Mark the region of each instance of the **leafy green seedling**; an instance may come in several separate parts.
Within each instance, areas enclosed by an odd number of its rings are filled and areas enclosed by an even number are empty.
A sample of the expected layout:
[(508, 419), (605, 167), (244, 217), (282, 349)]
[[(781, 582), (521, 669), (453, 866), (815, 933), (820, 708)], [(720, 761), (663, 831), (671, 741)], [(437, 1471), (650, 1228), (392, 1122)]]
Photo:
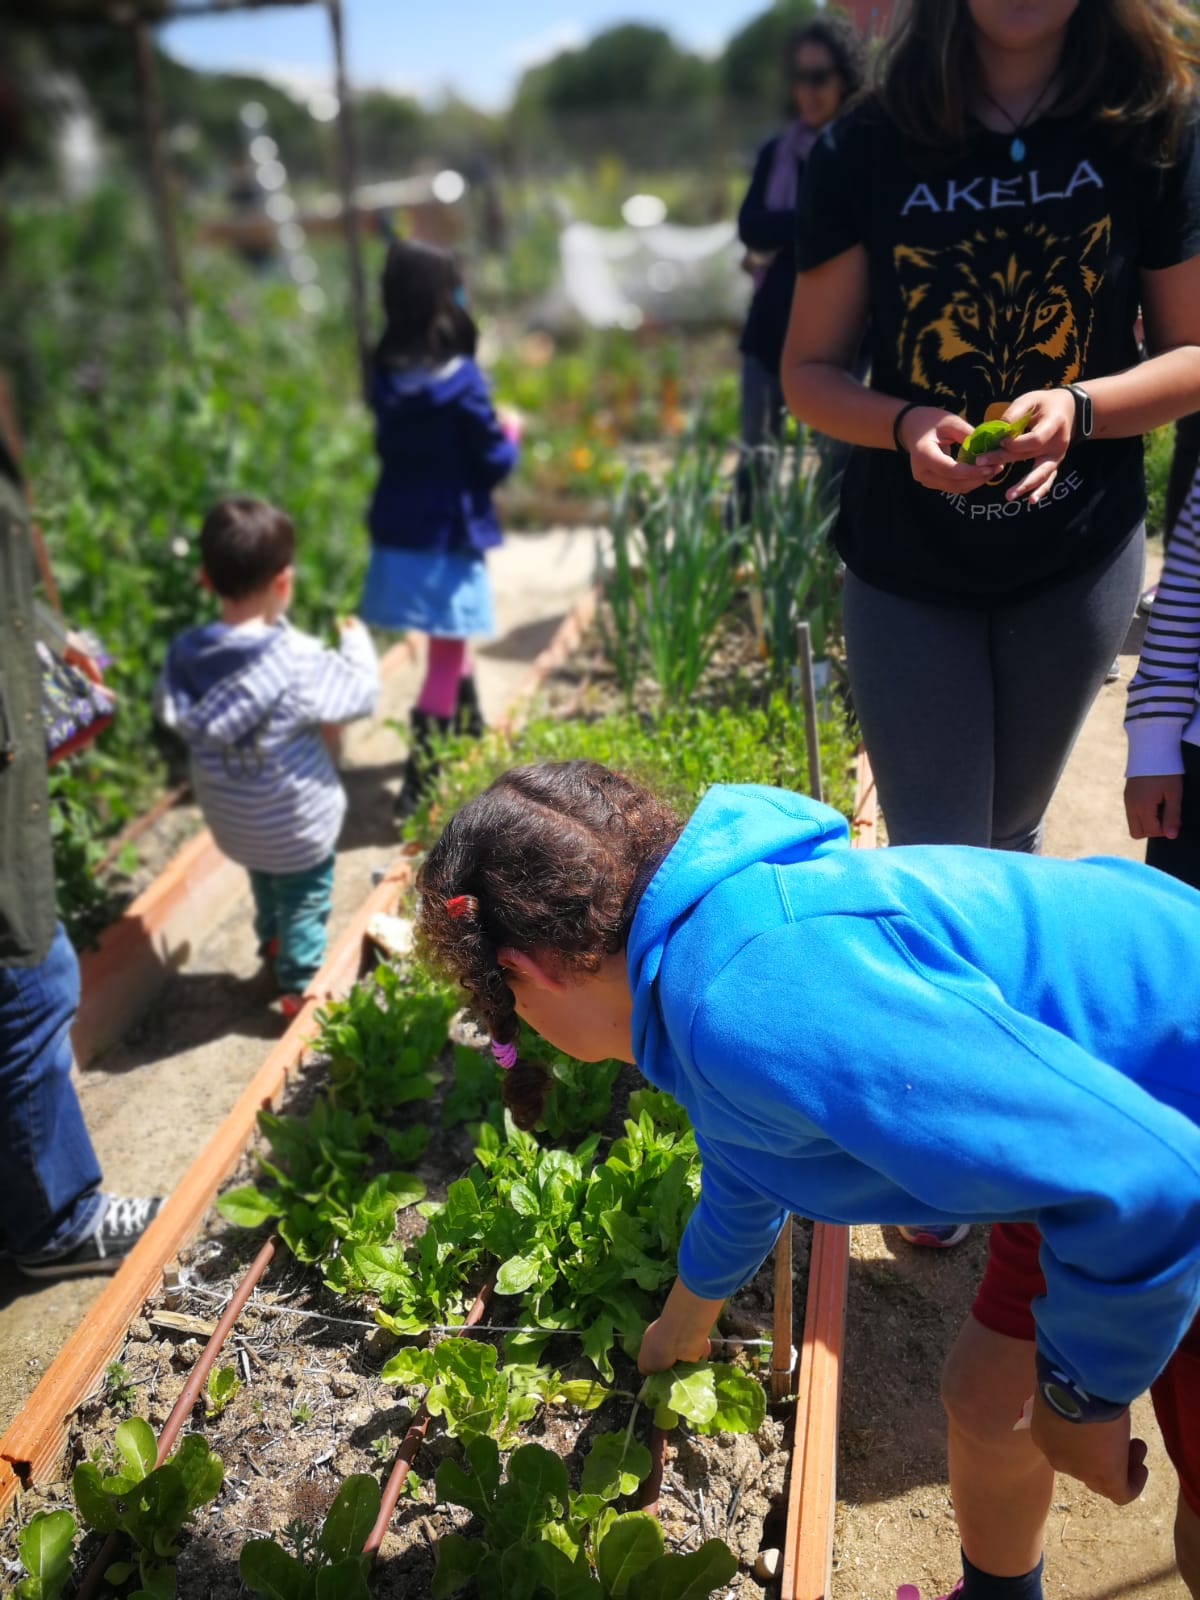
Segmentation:
[(130, 1417), (115, 1429), (113, 1472), (106, 1473), (91, 1460), (77, 1465), (71, 1481), (78, 1512), (87, 1527), (104, 1534), (123, 1533), (131, 1548), (130, 1559), (121, 1559), (108, 1569), (105, 1579), (116, 1587), (138, 1572), (144, 1595), (173, 1594), (174, 1564), (181, 1529), (199, 1507), (216, 1497), (223, 1480), (223, 1463), (199, 1435), (187, 1435), (164, 1464), (156, 1467), (157, 1442), (153, 1431), (143, 1419)]
[(213, 1368), (209, 1375), (206, 1386), (206, 1414), (210, 1417), (219, 1416), (225, 1409), (240, 1389), (241, 1383), (233, 1366)]
[(980, 456), (1001, 445), (1006, 439), (1019, 436), (1028, 428), (1032, 415), (1031, 413), (1010, 423), (998, 419), (985, 422), (976, 427), (959, 448), (958, 460), (966, 464), (974, 464)]
[(653, 1407), (655, 1426), (670, 1430), (683, 1419), (697, 1432), (703, 1434), (756, 1432), (764, 1420), (766, 1401), (762, 1384), (754, 1377), (733, 1364), (700, 1362), (692, 1364), (682, 1362), (667, 1371), (648, 1376), (638, 1397), (640, 1402)]
[(368, 1449), (380, 1466), (388, 1466), (394, 1456), (396, 1447), (394, 1439), (389, 1435), (380, 1435), (371, 1441)]
[(132, 1372), (119, 1361), (113, 1361), (105, 1368), (104, 1393), (106, 1402), (113, 1408), (129, 1409), (135, 1394), (136, 1385)]
[(17, 1583), (13, 1592), (15, 1600), (58, 1600), (70, 1579), (75, 1522), (69, 1511), (59, 1511), (37, 1513), (20, 1531), (17, 1542), (18, 1554), (21, 1564), (28, 1575)]
[(313, 1420), (315, 1413), (311, 1404), (303, 1400), (298, 1402), (292, 1407), (290, 1415), (293, 1427), (303, 1427)]
[(271, 1539), (249, 1540), (239, 1555), (239, 1573), (248, 1588), (266, 1600), (369, 1600), (366, 1573), (371, 1559), (363, 1554), (363, 1546), (378, 1516), (381, 1496), (378, 1483), (370, 1475), (360, 1474), (345, 1478), (316, 1539), (293, 1540), (297, 1553), (293, 1555)]

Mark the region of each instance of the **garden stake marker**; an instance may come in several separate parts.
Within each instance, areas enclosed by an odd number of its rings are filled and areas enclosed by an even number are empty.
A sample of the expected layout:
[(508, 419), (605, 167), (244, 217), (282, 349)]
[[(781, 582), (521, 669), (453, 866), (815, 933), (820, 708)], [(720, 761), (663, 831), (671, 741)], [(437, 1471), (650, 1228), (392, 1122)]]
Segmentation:
[[(425, 1436), (430, 1418), (426, 1404), (423, 1400), (407, 1431), (398, 1451), (382, 1495), (378, 1517), (363, 1547), (363, 1553), (374, 1561), (384, 1538), (404, 1483), (418, 1449)], [(493, 1274), (480, 1290), (467, 1314), (463, 1326), (472, 1327), (479, 1324), (492, 1294), (495, 1278)]]
[[(275, 1240), (272, 1236), (262, 1246), (240, 1281), (193, 1368), (158, 1437), (155, 1466), (161, 1466), (168, 1456), (201, 1391), (202, 1387), (239, 1315), (268, 1267), (275, 1253)], [(77, 1589), (77, 1600), (89, 1600), (96, 1593), (117, 1550), (119, 1539), (117, 1534), (110, 1534), (86, 1571)]]
[[(841, 1366), (849, 1269), (849, 1228), (816, 1222), (813, 1229), (805, 1323), (797, 1383), (797, 1402), (789, 1487), (780, 1600), (827, 1600), (832, 1569)], [(854, 816), (851, 826), (852, 843), (858, 848), (872, 848), (875, 839), (876, 793), (865, 749), (859, 755)]]

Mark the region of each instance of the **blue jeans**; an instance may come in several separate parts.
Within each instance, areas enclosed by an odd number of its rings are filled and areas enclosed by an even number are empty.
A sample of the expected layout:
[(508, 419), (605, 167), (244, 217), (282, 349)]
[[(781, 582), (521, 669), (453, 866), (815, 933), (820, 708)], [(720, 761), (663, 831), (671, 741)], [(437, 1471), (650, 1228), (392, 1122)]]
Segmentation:
[(331, 910), (335, 856), (331, 853), (325, 860), (300, 873), (274, 874), (251, 870), (249, 874), (255, 906), (255, 930), (261, 947), (277, 941), (277, 952), (274, 959), (275, 976), (281, 992), (301, 993), (322, 965), (326, 946), (326, 926)]
[(69, 1032), (79, 1001), (79, 962), (61, 924), (46, 957), (37, 967), (0, 969), (0, 1170), (3, 1174), (0, 1226), (5, 1253), (20, 1258), (66, 1253), (93, 1229), (101, 1204), (101, 1174), (70, 1076), (72, 1061)]

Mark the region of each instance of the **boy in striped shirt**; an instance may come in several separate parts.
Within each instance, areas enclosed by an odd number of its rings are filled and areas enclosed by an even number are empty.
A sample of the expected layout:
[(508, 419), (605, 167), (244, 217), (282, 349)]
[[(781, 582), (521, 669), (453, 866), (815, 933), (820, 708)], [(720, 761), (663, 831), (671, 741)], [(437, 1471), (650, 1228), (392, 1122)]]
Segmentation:
[(1152, 607), (1137, 672), (1130, 685), (1125, 723), (1128, 745), (1125, 803), (1131, 837), (1147, 840), (1146, 862), (1200, 889), (1200, 474), (1198, 470), (1173, 529), (1169, 533), (1164, 567)]
[(294, 527), (285, 513), (259, 500), (234, 496), (215, 505), (200, 531), (203, 581), (220, 601), (220, 619), (188, 629), (172, 640), (156, 692), (156, 714), (189, 746), (194, 791), (206, 821), (223, 853), (248, 869), (255, 906), (255, 927), (265, 959), (272, 960), (285, 1015), (293, 1015), (324, 957), (336, 847), (347, 800), (320, 729), (371, 714), (379, 697), (379, 667), (368, 632), (355, 617), (342, 620), (337, 651), (290, 627), (285, 616), (293, 594)]

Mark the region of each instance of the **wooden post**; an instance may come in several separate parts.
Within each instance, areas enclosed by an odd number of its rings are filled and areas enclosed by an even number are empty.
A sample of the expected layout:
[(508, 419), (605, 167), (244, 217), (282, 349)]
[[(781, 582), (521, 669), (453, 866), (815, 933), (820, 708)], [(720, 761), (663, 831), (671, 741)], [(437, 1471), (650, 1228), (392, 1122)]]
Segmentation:
[(823, 794), (817, 710), (814, 681), (810, 623), (806, 619), (798, 624), (799, 640), (798, 661), (804, 713), (808, 763), (809, 793), (818, 802), (823, 801)]
[(335, 60), (335, 90), (338, 102), (337, 126), (338, 134), (338, 177), (344, 232), (350, 276), (351, 296), (355, 334), (365, 385), (369, 333), (363, 255), (355, 202), (356, 182), (356, 162), (352, 112), (346, 66), (343, 16), (341, 0), (326, 0)]
[(782, 1401), (791, 1392), (794, 1355), (792, 1217), (788, 1214), (774, 1247), (773, 1326), (770, 1379), (771, 1397), (774, 1402)]
[(141, 21), (131, 24), (140, 101), (149, 162), (152, 198), (164, 261), (172, 310), (182, 330), (186, 331), (188, 307), (187, 293), (175, 225), (167, 165), (163, 145), (163, 117), (153, 38), (149, 26)]

